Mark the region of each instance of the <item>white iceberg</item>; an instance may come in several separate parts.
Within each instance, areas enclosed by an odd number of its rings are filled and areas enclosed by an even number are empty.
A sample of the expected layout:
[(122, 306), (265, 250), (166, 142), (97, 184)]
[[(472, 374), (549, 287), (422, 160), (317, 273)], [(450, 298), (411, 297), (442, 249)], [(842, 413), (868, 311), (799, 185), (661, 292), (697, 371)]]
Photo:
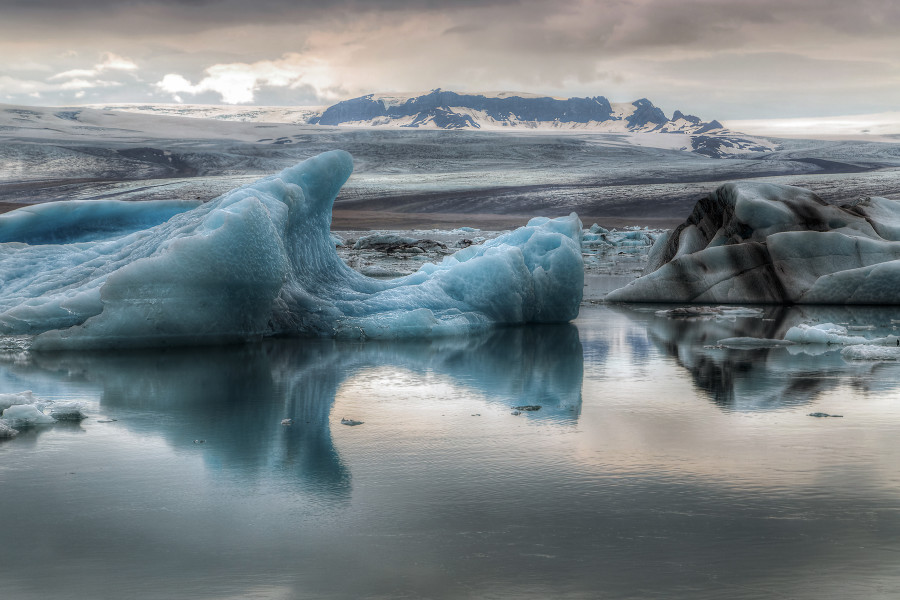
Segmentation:
[[(576, 215), (555, 219), (535, 218), (526, 226), (445, 258), (440, 264), (426, 264), (416, 273), (394, 280), (375, 280), (352, 270), (339, 259), (329, 229), (333, 200), (352, 171), (352, 159), (346, 152), (333, 150), (144, 229), (149, 220), (119, 218), (119, 211), (145, 210), (155, 215), (174, 207), (157, 203), (104, 203), (103, 215), (117, 224), (107, 236), (96, 235), (96, 213), (80, 220), (69, 213), (65, 202), (41, 206), (42, 220), (51, 222), (65, 213), (69, 230), (93, 230), (89, 241), (73, 233), (72, 243), (28, 243), (13, 240), (0, 245), (0, 335), (35, 335), (33, 350), (215, 343), (241, 341), (267, 335), (289, 334), (368, 338), (388, 338), (453, 334), (497, 324), (569, 321), (577, 316), (584, 279), (580, 247), (582, 227)], [(28, 227), (18, 229), (17, 239), (29, 240)]]
[(742, 182), (726, 184), (698, 202), (689, 218), (669, 235), (660, 237), (653, 247), (643, 276), (606, 296), (609, 301), (726, 303), (879, 304), (900, 304), (900, 202), (874, 196), (840, 206), (828, 204), (810, 191), (801, 188), (763, 183)]
[(789, 329), (785, 334), (785, 340), (800, 344), (818, 344), (850, 346), (855, 345), (877, 345), (881, 346), (894, 345), (898, 338), (891, 336), (872, 338), (868, 338), (864, 336), (850, 334), (847, 326), (832, 323), (812, 324), (802, 323)]
[(892, 361), (896, 361), (900, 360), (900, 347), (895, 346), (875, 345), (862, 344), (860, 345), (849, 346), (841, 350), (841, 355), (844, 359), (851, 360)]
[(0, 420), (10, 427), (17, 428), (47, 424), (52, 424), (56, 422), (54, 418), (44, 413), (35, 404), (21, 404), (14, 405), (4, 410), (0, 416)]

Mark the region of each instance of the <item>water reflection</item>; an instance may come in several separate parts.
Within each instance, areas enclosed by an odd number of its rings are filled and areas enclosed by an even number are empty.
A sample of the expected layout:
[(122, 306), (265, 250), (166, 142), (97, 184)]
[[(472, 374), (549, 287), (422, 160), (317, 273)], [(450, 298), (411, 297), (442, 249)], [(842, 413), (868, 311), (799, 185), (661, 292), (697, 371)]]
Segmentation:
[(428, 340), (367, 343), (301, 339), (269, 340), (261, 345), (106, 353), (39, 354), (0, 364), (0, 383), (11, 392), (28, 388), (45, 397), (97, 398), (101, 413), (138, 433), (161, 435), (171, 447), (182, 450), (202, 444), (207, 466), (217, 470), (235, 470), (252, 479), (265, 472), (290, 473), (293, 480), (307, 490), (333, 499), (349, 494), (350, 475), (332, 440), (332, 410), (340, 386), (360, 373), (386, 368), (400, 368), (414, 375), (437, 374), (449, 378), (453, 386), (483, 395), (487, 401), (507, 406), (540, 405), (542, 410), (528, 414), (529, 419), (574, 422), (580, 413), (583, 358), (577, 328), (568, 324), (500, 329), (475, 336)]
[[(712, 317), (674, 318), (655, 314), (655, 310), (672, 308), (668, 305), (653, 308), (616, 305), (611, 309), (632, 321), (639, 331), (644, 331), (661, 354), (670, 357), (690, 373), (694, 385), (715, 404), (726, 410), (748, 411), (777, 409), (810, 404), (824, 393), (843, 384), (862, 393), (893, 390), (900, 387), (900, 364), (892, 362), (849, 361), (843, 359), (838, 346), (805, 346), (758, 348), (723, 348), (717, 346), (719, 340), (736, 337), (782, 339), (788, 329), (801, 323), (827, 322), (873, 326), (872, 337), (898, 333), (892, 318), (899, 316), (896, 309), (883, 307), (763, 307), (763, 315), (755, 317)], [(635, 363), (647, 354), (642, 340), (630, 344)]]

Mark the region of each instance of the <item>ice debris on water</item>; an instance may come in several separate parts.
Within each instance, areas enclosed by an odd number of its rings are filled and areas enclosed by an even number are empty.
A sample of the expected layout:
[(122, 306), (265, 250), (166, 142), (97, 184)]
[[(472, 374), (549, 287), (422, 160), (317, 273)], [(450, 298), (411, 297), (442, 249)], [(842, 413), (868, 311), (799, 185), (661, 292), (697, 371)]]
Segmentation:
[[(38, 237), (39, 244), (25, 225), (0, 250), (0, 335), (33, 335), (32, 350), (155, 346), (242, 341), (268, 335), (295, 334), (351, 338), (402, 338), (456, 334), (502, 324), (570, 321), (577, 316), (585, 283), (581, 250), (582, 226), (576, 215), (554, 219), (538, 216), (525, 226), (444, 258), (439, 264), (426, 264), (408, 276), (387, 280), (371, 279), (349, 268), (339, 257), (329, 230), (333, 201), (352, 170), (352, 158), (344, 151), (330, 151), (196, 207), (171, 215), (172, 206), (155, 202), (104, 202), (97, 213), (68, 215), (67, 225), (73, 229), (96, 231), (87, 242), (65, 243)], [(42, 204), (43, 219), (51, 222), (65, 213), (65, 202)], [(119, 223), (110, 233), (99, 226), (104, 218)], [(147, 211), (142, 218), (121, 219), (123, 212)], [(0, 219), (16, 219), (17, 210), (1, 215)]]
[(10, 438), (17, 434), (19, 430), (23, 428), (54, 424), (59, 421), (80, 421), (87, 417), (78, 403), (57, 403), (39, 398), (30, 391), (0, 394), (0, 438)]
[(747, 337), (733, 337), (719, 340), (716, 344), (720, 347), (739, 349), (746, 349), (769, 348), (794, 345), (796, 343), (788, 340)]
[(893, 361), (900, 361), (900, 348), (895, 345), (882, 345), (860, 344), (845, 347), (841, 351), (842, 358), (849, 360)]
[(813, 344), (842, 345), (846, 346), (855, 345), (893, 345), (897, 338), (892, 336), (877, 338), (868, 338), (858, 335), (850, 335), (846, 326), (832, 323), (810, 324), (803, 323), (790, 328), (785, 334), (784, 339), (800, 344)]
[(356, 420), (346, 418), (342, 418), (341, 420), (341, 424), (349, 426), (355, 426), (364, 424), (364, 422)]
[(746, 317), (757, 318), (761, 317), (766, 313), (763, 309), (738, 306), (718, 306), (697, 305), (693, 306), (679, 307), (655, 311), (655, 315), (664, 317), (685, 319), (690, 318), (729, 318)]
[(294, 421), (290, 418), (289, 418), (282, 419), (281, 424), (281, 425), (286, 426), (291, 426), (293, 422)]

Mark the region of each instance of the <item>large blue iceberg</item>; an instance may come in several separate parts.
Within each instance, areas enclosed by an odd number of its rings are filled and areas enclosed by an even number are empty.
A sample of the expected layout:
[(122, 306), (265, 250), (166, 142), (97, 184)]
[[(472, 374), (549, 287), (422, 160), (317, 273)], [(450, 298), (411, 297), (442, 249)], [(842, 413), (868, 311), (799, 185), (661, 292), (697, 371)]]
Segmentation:
[[(155, 202), (52, 203), (0, 215), (0, 334), (34, 336), (32, 349), (97, 348), (223, 343), (281, 334), (365, 338), (396, 338), (453, 334), (500, 324), (569, 321), (577, 316), (582, 294), (581, 223), (576, 216), (533, 219), (528, 225), (480, 245), (463, 249), (438, 264), (427, 264), (414, 274), (394, 280), (373, 280), (349, 268), (338, 257), (329, 234), (332, 206), (337, 193), (352, 172), (352, 158), (344, 151), (331, 151), (201, 205)], [(55, 235), (47, 223), (64, 224)]]

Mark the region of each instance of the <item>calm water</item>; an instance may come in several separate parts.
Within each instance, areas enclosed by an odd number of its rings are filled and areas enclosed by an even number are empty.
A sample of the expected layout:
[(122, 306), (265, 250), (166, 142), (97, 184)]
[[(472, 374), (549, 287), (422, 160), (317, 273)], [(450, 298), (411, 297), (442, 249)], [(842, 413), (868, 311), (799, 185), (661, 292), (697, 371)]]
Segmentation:
[[(721, 338), (745, 335), (776, 337), (795, 322), (813, 320), (873, 324), (893, 332), (892, 313), (875, 310), (774, 311), (761, 318), (674, 320), (650, 311), (587, 305), (574, 325), (504, 329), (489, 335), (427, 342), (366, 344), (286, 339), (249, 347), (109, 355), (59, 355), (0, 361), (0, 392), (31, 390), (43, 398), (81, 400), (91, 417), (80, 424), (35, 428), (0, 444), (0, 595), (4, 600), (62, 598), (900, 598), (900, 364), (844, 361), (838, 352), (819, 349), (726, 350), (708, 347)], [(540, 411), (511, 414), (520, 405), (541, 405)], [(841, 414), (843, 418), (810, 418), (810, 412)], [(342, 417), (365, 422), (358, 426), (341, 425)]]

